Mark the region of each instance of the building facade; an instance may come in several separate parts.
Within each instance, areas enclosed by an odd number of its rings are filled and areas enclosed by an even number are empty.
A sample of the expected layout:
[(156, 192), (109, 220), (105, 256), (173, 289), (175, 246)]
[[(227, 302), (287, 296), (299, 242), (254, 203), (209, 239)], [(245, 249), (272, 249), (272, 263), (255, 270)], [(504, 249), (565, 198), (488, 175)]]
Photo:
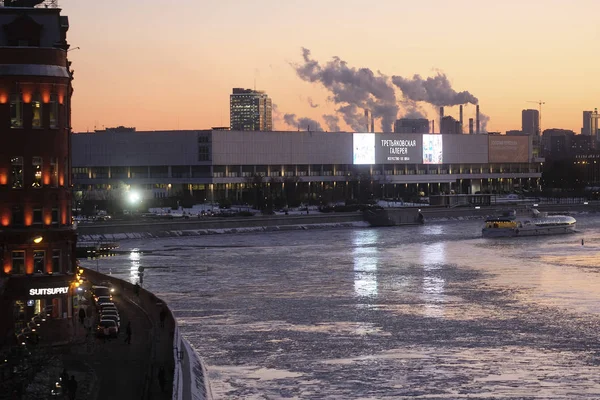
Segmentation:
[(534, 109), (527, 109), (522, 111), (522, 128), (521, 130), (524, 134), (540, 136), (541, 132), (540, 131), (540, 120), (539, 111)]
[(167, 197), (179, 194), (191, 196), (197, 201), (215, 202), (225, 199), (234, 202), (247, 202), (256, 181), (276, 187), (275, 192), (285, 192), (291, 188), (302, 194), (304, 201), (338, 201), (357, 197), (358, 184), (367, 182), (373, 186), (373, 197), (400, 197), (406, 193), (467, 193), (512, 191), (518, 188), (537, 188), (541, 177), (540, 162), (532, 158), (531, 136), (413, 134), (294, 132), (254, 132), (211, 130), (193, 131), (160, 131), (121, 133), (81, 133), (72, 135), (73, 155), (73, 175), (76, 193), (83, 199), (102, 198), (111, 194), (121, 197), (124, 190), (139, 189), (145, 198)]
[(394, 126), (394, 133), (429, 133), (430, 129), (430, 123), (428, 119), (422, 118), (402, 118), (395, 121)]
[(265, 92), (248, 89), (234, 88), (230, 98), (230, 125), (232, 130), (247, 131), (273, 131), (272, 112), (272, 101)]
[(71, 222), (70, 108), (72, 74), (67, 56), (69, 46), (66, 39), (68, 20), (57, 8), (21, 7), (0, 7), (0, 141), (0, 239), (1, 275), (6, 284), (2, 298), (2, 310), (11, 309), (6, 317), (0, 319), (4, 331), (15, 329), (40, 311), (48, 310), (57, 319), (71, 314), (72, 274), (76, 261), (74, 257), (76, 235)]

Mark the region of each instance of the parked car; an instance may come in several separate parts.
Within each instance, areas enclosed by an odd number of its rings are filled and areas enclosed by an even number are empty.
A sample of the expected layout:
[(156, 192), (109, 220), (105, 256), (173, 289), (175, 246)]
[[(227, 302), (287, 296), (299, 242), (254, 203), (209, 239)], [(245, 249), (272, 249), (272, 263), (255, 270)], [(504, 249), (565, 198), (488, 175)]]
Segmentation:
[(116, 322), (112, 320), (100, 320), (96, 327), (96, 335), (100, 337), (116, 337), (118, 334), (118, 327)]
[(109, 303), (103, 303), (98, 305), (98, 311), (101, 313), (103, 310), (108, 309), (113, 309), (117, 310), (117, 308), (115, 304), (111, 302)]
[(106, 308), (102, 309), (102, 315), (106, 314), (109, 315), (115, 315), (119, 317), (120, 316), (118, 311), (116, 308), (104, 307)]
[(112, 298), (109, 296), (99, 296), (95, 298), (96, 303), (98, 306), (105, 303), (112, 303)]
[(100, 317), (100, 321), (111, 320), (115, 321), (117, 325), (117, 327), (120, 331), (120, 319), (117, 315), (109, 314), (102, 313)]

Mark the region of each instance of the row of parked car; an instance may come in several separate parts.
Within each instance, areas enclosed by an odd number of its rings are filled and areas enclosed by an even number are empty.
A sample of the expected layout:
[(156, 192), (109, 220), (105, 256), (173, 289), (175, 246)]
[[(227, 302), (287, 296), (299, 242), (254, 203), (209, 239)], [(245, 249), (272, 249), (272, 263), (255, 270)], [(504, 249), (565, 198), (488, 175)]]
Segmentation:
[(96, 335), (100, 337), (116, 337), (120, 330), (120, 324), (121, 322), (119, 312), (114, 302), (113, 296), (114, 290), (113, 288), (106, 286), (92, 286), (92, 294), (96, 308), (99, 317), (96, 326)]

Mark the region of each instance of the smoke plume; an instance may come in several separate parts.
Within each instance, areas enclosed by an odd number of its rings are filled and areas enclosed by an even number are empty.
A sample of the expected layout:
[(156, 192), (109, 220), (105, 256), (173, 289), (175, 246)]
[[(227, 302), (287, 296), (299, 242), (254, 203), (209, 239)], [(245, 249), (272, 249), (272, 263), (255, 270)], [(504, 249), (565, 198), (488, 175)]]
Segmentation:
[(337, 132), (341, 131), (341, 129), (339, 125), (339, 117), (335, 115), (328, 114), (324, 114), (322, 117), (330, 132)]
[(338, 106), (337, 112), (341, 113), (345, 122), (355, 130), (364, 130), (367, 121), (358, 122), (365, 117), (361, 115), (361, 110), (367, 109), (371, 111), (373, 118), (381, 118), (381, 124), (383, 132), (391, 132), (393, 124), (396, 118), (399, 109), (394, 88), (388, 77), (380, 73), (376, 74), (368, 68), (359, 68), (349, 67), (347, 63), (336, 56), (330, 61), (323, 65), (311, 58), (310, 50), (302, 47), (304, 63), (300, 65), (293, 65), (298, 76), (305, 81), (320, 84), (331, 93), (330, 99)]
[(480, 132), (482, 133), (486, 133), (487, 131), (487, 124), (489, 123), (490, 119), (490, 117), (480, 112), (479, 116), (480, 124)]
[(312, 119), (304, 117), (297, 118), (296, 114), (285, 114), (283, 118), (285, 123), (290, 126), (299, 129), (297, 130), (319, 131), (323, 131), (323, 129), (320, 124), (320, 123)]
[(436, 76), (424, 79), (418, 74), (414, 75), (412, 79), (404, 78), (400, 76), (392, 76), (392, 81), (402, 92), (405, 98), (414, 101), (421, 101), (429, 103), (436, 106), (451, 106), (470, 103), (474, 104), (478, 104), (478, 99), (467, 91), (457, 92), (453, 89), (446, 75), (439, 72)]

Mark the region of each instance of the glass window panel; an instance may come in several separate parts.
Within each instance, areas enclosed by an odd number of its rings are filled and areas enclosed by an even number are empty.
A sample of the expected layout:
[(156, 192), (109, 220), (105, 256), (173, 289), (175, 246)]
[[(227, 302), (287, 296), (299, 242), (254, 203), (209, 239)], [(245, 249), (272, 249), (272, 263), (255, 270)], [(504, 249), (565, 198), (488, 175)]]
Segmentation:
[(53, 250), (52, 257), (52, 273), (56, 273), (60, 272), (60, 266), (61, 250)]
[(25, 268), (25, 252), (23, 251), (12, 251), (12, 270), (13, 274), (24, 274), (26, 273)]
[(51, 186), (54, 187), (58, 187), (58, 163), (57, 158), (54, 157), (50, 159), (50, 170)]
[(32, 101), (32, 111), (33, 115), (32, 122), (32, 127), (35, 128), (42, 128), (42, 104), (41, 99), (39, 94), (35, 94)]
[(12, 94), (10, 104), (11, 124), (11, 128), (23, 128), (22, 102), (22, 98), (20, 93), (18, 94)]
[(32, 168), (33, 172), (32, 187), (35, 188), (41, 188), (42, 186), (42, 158), (40, 157), (32, 157)]
[(15, 156), (11, 158), (11, 163), (12, 167), (11, 176), (12, 188), (23, 188), (23, 157), (19, 156)]
[(43, 221), (42, 216), (42, 210), (40, 209), (34, 209), (33, 212), (33, 224), (42, 224)]
[(45, 271), (44, 264), (45, 266), (45, 252), (42, 250), (38, 250), (34, 251), (34, 272), (37, 273), (44, 273)]
[(57, 95), (55, 94), (51, 94), (50, 99), (50, 101), (48, 105), (49, 114), (49, 118), (50, 128), (55, 130), (58, 126), (58, 106)]

